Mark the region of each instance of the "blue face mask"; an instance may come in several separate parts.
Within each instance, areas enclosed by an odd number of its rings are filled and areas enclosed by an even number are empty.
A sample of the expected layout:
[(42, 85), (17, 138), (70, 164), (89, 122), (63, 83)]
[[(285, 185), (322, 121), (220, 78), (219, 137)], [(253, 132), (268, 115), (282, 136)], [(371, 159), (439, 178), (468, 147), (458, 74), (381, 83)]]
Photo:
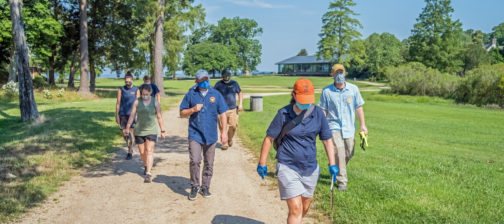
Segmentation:
[(208, 89), (210, 86), (210, 84), (208, 80), (204, 81), (197, 83), (198, 87), (202, 88), (203, 89)]
[(298, 102), (296, 102), (296, 104), (298, 107), (299, 108), (302, 110), (306, 110), (312, 105), (310, 104), (301, 104)]
[(339, 73), (335, 75), (334, 78), (335, 83), (342, 84), (346, 81), (345, 80), (344, 73)]

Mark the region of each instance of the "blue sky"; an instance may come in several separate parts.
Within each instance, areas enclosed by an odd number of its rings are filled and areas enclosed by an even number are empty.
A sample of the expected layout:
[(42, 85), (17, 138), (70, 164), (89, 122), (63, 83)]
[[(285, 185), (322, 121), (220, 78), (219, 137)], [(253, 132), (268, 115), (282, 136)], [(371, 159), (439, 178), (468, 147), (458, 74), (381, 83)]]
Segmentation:
[[(263, 48), (262, 53), (262, 62), (258, 67), (258, 71), (277, 71), (275, 63), (297, 54), (304, 47), (310, 55), (315, 53), (322, 24), (321, 17), (326, 12), (330, 1), (313, 0), (195, 0), (197, 4), (201, 3), (206, 10), (206, 22), (214, 24), (223, 17), (238, 17), (254, 19), (263, 29), (263, 33), (259, 38)], [(425, 4), (423, 0), (354, 0), (358, 4), (352, 9), (359, 14), (358, 18), (363, 26), (361, 32), (364, 38), (375, 32), (379, 33), (386, 32), (392, 33), (401, 40), (409, 36), (418, 16)], [(504, 22), (504, 14), (502, 10), (504, 6), (504, 0), (452, 0), (452, 5), (454, 9), (453, 18), (458, 19), (462, 22), (464, 29), (479, 29), (485, 32), (491, 32), (492, 27)]]

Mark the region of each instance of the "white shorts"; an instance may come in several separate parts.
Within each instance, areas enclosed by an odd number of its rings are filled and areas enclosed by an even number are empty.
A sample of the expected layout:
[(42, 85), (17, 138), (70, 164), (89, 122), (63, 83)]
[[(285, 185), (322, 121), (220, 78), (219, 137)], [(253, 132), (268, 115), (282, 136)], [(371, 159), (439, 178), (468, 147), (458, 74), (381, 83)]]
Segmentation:
[(282, 200), (289, 199), (300, 195), (306, 198), (312, 198), (314, 193), (320, 172), (320, 168), (317, 164), (317, 167), (311, 175), (304, 176), (292, 169), (286, 165), (277, 162), (277, 173), (280, 196)]

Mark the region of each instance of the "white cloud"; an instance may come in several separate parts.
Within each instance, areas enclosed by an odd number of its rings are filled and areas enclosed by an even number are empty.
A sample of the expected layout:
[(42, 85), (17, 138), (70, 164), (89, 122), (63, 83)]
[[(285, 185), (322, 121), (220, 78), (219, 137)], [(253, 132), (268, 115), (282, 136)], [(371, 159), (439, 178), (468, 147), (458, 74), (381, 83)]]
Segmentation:
[(242, 6), (250, 7), (269, 8), (291, 8), (295, 6), (291, 5), (278, 5), (264, 2), (260, 0), (224, 0), (227, 2)]

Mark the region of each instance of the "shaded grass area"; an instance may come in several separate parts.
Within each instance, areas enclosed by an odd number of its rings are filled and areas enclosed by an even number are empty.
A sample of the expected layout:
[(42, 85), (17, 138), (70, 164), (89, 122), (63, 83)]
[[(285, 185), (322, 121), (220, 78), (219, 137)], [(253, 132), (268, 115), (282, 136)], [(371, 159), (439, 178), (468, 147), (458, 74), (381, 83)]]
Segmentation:
[[(116, 91), (108, 91), (104, 90), (96, 91), (94, 96), (87, 98), (82, 97), (74, 91), (66, 90), (64, 97), (56, 97), (57, 90), (52, 90), (53, 99), (44, 99), (42, 91), (36, 90), (35, 95), (40, 116), (38, 120), (27, 123), (20, 122), (19, 104), (16, 99), (7, 99), (0, 90), (0, 223), (14, 220), (28, 209), (42, 202), (61, 185), (61, 183), (77, 173), (77, 169), (91, 167), (107, 160), (110, 153), (116, 151), (123, 143), (118, 126), (115, 121)], [(180, 101), (181, 95), (171, 94), (166, 98), (162, 98), (162, 108), (166, 110)]]
[[(356, 142), (355, 155), (348, 165), (348, 176), (349, 180), (347, 192), (335, 192), (335, 208), (333, 212), (334, 222), (343, 223), (496, 223), (504, 222), (504, 172), (503, 140), (504, 111), (477, 108), (472, 106), (461, 106), (440, 98), (387, 95), (376, 93), (362, 93), (366, 103), (364, 107), (369, 134), (369, 146), (366, 152), (361, 151)], [(246, 145), (258, 155), (267, 128), (277, 111), (289, 101), (289, 96), (264, 97), (264, 113), (248, 112), (241, 114), (239, 134)], [(327, 167), (328, 162), (321, 142), (317, 142), (318, 160), (321, 167), (321, 173), (315, 196), (316, 208), (330, 216), (330, 179)], [(273, 169), (274, 149), (269, 156), (269, 166)]]

